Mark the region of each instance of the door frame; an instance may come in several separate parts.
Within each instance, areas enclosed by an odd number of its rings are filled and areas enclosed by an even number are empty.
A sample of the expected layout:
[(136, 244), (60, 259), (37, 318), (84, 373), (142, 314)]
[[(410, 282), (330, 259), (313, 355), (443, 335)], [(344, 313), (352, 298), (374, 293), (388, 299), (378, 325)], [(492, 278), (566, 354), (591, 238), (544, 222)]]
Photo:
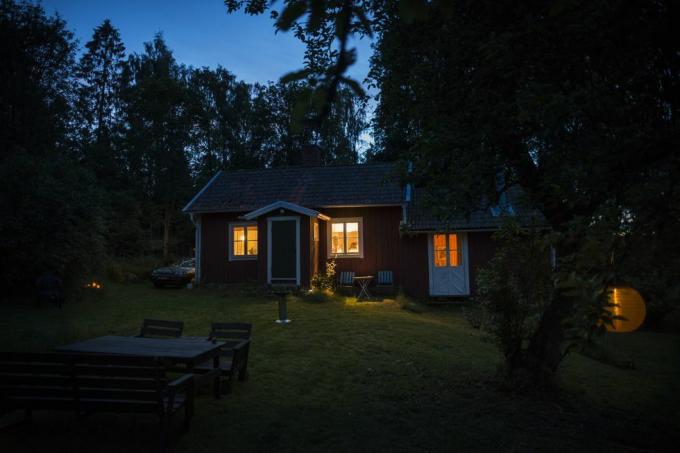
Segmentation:
[(272, 279), (271, 271), (272, 261), (272, 239), (271, 230), (272, 222), (279, 221), (290, 221), (294, 220), (296, 224), (296, 285), (300, 286), (300, 265), (301, 261), (300, 254), (300, 216), (278, 216), (276, 217), (268, 217), (267, 220), (267, 283), (271, 285)]
[[(428, 249), (428, 284), (429, 295), (433, 297), (465, 297), (470, 296), (469, 265), (469, 258), (468, 235), (466, 231), (448, 231), (446, 232), (428, 233), (427, 245)], [(433, 294), (433, 289), (434, 249), (434, 234), (456, 234), (460, 237), (462, 265), (463, 267), (462, 272), (464, 273), (465, 289), (465, 293), (447, 294)]]

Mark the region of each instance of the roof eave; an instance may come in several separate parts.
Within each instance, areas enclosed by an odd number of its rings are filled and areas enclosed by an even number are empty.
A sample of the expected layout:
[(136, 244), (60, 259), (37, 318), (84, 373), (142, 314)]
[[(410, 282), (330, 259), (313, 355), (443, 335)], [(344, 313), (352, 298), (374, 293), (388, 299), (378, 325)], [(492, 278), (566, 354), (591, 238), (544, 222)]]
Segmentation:
[(276, 209), (284, 209), (326, 221), (330, 220), (330, 217), (323, 214), (315, 210), (289, 202), (283, 201), (277, 201), (270, 204), (247, 213), (240, 217), (246, 220), (253, 220)]
[(195, 202), (212, 184), (222, 172), (222, 170), (218, 170), (218, 171), (206, 184), (184, 207), (181, 212), (188, 213), (197, 213), (200, 211), (194, 210), (190, 210), (191, 205), (195, 203)]

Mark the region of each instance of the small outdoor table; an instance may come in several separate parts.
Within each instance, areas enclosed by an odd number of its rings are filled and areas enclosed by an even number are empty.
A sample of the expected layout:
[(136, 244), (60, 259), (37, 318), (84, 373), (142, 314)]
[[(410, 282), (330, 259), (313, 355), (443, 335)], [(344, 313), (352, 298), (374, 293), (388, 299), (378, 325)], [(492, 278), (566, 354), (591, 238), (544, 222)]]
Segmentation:
[(354, 277), (354, 282), (358, 283), (360, 290), (356, 300), (363, 299), (361, 298), (367, 299), (371, 297), (371, 295), (368, 289), (370, 283), (374, 277), (372, 276), (358, 276)]
[(162, 339), (154, 338), (115, 336), (109, 335), (61, 346), (54, 349), (59, 352), (76, 353), (111, 354), (133, 356), (156, 357), (174, 364), (182, 364), (186, 366), (186, 372), (191, 373), (194, 367), (200, 364), (212, 359), (215, 371), (210, 373), (210, 377), (214, 377), (215, 395), (216, 399), (220, 397), (220, 371), (219, 367), (220, 349), (227, 343), (219, 341), (199, 341), (195, 338)]

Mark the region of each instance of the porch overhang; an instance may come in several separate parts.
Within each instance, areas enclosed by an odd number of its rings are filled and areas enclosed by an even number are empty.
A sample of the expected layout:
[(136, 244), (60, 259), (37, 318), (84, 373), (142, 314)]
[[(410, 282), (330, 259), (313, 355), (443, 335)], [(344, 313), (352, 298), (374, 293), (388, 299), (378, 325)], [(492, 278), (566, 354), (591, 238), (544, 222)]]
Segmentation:
[(330, 220), (330, 217), (323, 214), (317, 211), (294, 203), (283, 201), (277, 201), (270, 204), (247, 213), (242, 216), (243, 219), (248, 220), (253, 220), (261, 216), (278, 209), (283, 209), (326, 221)]

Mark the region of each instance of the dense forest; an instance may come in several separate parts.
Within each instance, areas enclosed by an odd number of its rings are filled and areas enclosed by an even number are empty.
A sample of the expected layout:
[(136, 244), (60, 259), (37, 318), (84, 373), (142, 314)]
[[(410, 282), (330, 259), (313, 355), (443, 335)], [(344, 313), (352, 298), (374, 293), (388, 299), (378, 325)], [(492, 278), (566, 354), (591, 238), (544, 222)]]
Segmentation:
[(323, 124), (305, 117), (300, 105), (310, 88), (305, 81), (248, 85), (224, 68), (190, 68), (175, 59), (160, 33), (150, 38), (141, 54), (127, 53), (118, 30), (108, 19), (94, 29), (91, 39), (80, 48), (64, 19), (48, 15), (38, 3), (2, 1), (0, 8), (1, 65), (0, 70), (0, 141), (1, 237), (2, 287), (27, 292), (38, 274), (50, 269), (62, 274), (74, 285), (100, 270), (108, 258), (156, 255), (168, 260), (193, 254), (193, 226), (180, 209), (218, 169), (237, 169), (284, 165), (294, 162), (303, 144), (320, 145), (325, 163), (353, 163), (359, 160), (360, 135), (366, 128), (366, 100), (347, 89), (342, 90)]

